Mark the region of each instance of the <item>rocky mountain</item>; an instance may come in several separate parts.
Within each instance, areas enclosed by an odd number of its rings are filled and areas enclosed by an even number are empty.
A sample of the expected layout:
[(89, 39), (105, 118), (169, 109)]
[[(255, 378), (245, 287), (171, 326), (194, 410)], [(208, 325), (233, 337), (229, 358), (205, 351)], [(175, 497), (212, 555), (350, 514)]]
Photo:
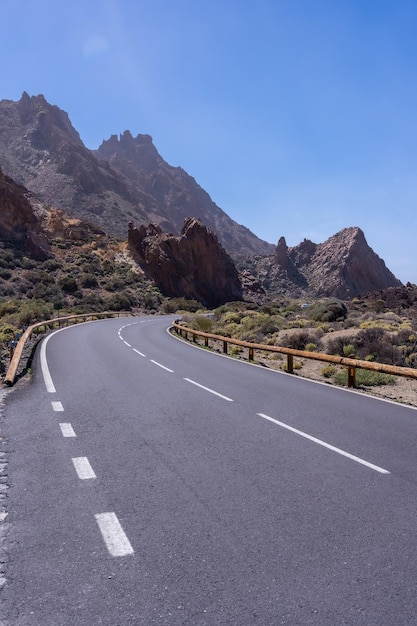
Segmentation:
[(361, 229), (357, 227), (350, 227), (342, 230), (323, 243), (318, 244), (306, 239), (295, 247), (288, 247), (284, 237), (280, 238), (273, 256), (259, 260), (253, 273), (265, 291), (302, 296), (309, 295), (316, 297), (330, 296), (348, 299), (374, 291), (400, 286), (401, 282), (392, 274), (383, 261), (369, 246)]
[[(138, 135), (135, 139), (127, 130), (119, 137), (113, 135), (94, 152), (86, 148), (65, 112), (49, 104), (42, 95), (31, 97), (24, 92), (20, 101), (0, 101), (0, 199), (0, 239), (13, 241), (35, 258), (44, 259), (51, 254), (50, 239), (57, 236), (69, 240), (86, 241), (93, 235), (105, 240), (105, 232), (126, 240), (147, 273), (166, 294), (186, 296), (210, 304), (243, 297), (258, 300), (282, 295), (298, 297), (336, 296), (343, 299), (402, 285), (367, 244), (363, 231), (355, 227), (344, 229), (320, 245), (306, 239), (295, 247), (288, 247), (283, 236), (276, 247), (260, 240), (247, 229), (237, 224), (212, 202), (211, 198), (183, 169), (168, 165), (158, 152), (149, 135)], [(238, 263), (240, 283), (229, 255)], [(128, 231), (129, 222), (136, 223)], [(47, 211), (42, 202), (49, 204)]]
[(215, 234), (196, 218), (186, 218), (180, 236), (164, 233), (159, 226), (151, 224), (147, 227), (136, 228), (130, 223), (128, 238), (128, 246), (133, 256), (158, 286), (163, 294), (172, 297), (180, 296), (199, 301), (209, 309), (229, 301), (242, 300), (242, 288), (238, 273), (232, 260), (218, 242)]
[(181, 168), (171, 166), (160, 156), (149, 135), (139, 135), (135, 138), (127, 131), (118, 138), (113, 136), (102, 144), (97, 152), (87, 149), (64, 111), (48, 103), (42, 95), (31, 96), (24, 92), (19, 102), (0, 100), (0, 165), (5, 173), (26, 187), (49, 205), (65, 210), (69, 215), (85, 219), (95, 223), (108, 233), (125, 238), (128, 221), (134, 220), (137, 225), (155, 223), (179, 236), (185, 216), (198, 217), (215, 233), (223, 247), (230, 253), (272, 254), (274, 247), (258, 238), (246, 228), (236, 223), (212, 201), (209, 195)]
[[(14, 249), (20, 257), (28, 256), (40, 262), (59, 259), (58, 265), (51, 263), (56, 268), (63, 264), (62, 251), (73, 248), (77, 251), (86, 248), (82, 255), (96, 259), (90, 266), (98, 272), (97, 260), (107, 258), (106, 276), (117, 270), (117, 258), (123, 258), (134, 267), (139, 281), (144, 274), (156, 285), (164, 296), (197, 300), (210, 308), (228, 301), (245, 299), (264, 302), (276, 297), (313, 297), (330, 296), (348, 299), (371, 292), (378, 294), (391, 288), (402, 287), (400, 283), (368, 245), (362, 231), (356, 227), (344, 229), (322, 244), (316, 244), (307, 240), (292, 248), (287, 247), (284, 236), (280, 238), (274, 255), (249, 257), (238, 273), (234, 263), (219, 242), (214, 232), (196, 218), (186, 218), (179, 236), (164, 232), (158, 224), (134, 226), (132, 221), (128, 227), (126, 244), (119, 243), (116, 247), (110, 243), (105, 232), (95, 225), (80, 218), (69, 217), (63, 210), (45, 205), (24, 187), (18, 184), (0, 170), (0, 248)], [(97, 288), (97, 279), (87, 272), (90, 265), (81, 263), (88, 275), (83, 275), (82, 282)], [(9, 273), (6, 269), (5, 282), (0, 288), (0, 295), (10, 293), (11, 286), (6, 284)], [(135, 279), (131, 279), (129, 285), (134, 300)], [(20, 281), (20, 292), (24, 293), (24, 282)], [(79, 287), (80, 297), (86, 298)]]

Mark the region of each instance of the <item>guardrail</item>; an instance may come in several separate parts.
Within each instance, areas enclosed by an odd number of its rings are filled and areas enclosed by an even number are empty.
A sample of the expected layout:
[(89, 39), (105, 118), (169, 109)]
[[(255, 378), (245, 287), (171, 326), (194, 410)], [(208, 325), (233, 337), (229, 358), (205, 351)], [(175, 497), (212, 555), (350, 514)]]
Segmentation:
[(24, 348), (33, 333), (39, 334), (43, 327), (45, 333), (48, 328), (52, 330), (57, 327), (60, 328), (67, 326), (70, 324), (105, 318), (121, 317), (134, 315), (130, 312), (110, 311), (105, 312), (95, 313), (81, 314), (59, 317), (39, 322), (28, 327), (23, 333), (16, 346), (11, 348), (11, 360), (4, 381), (5, 385), (13, 386), (17, 378), (19, 365), (21, 360)]
[(171, 325), (178, 334), (188, 340), (188, 334), (192, 336), (193, 342), (197, 342), (197, 336), (205, 338), (205, 346), (208, 347), (210, 339), (223, 342), (223, 353), (228, 354), (228, 344), (236, 345), (241, 347), (248, 348), (248, 360), (253, 362), (255, 350), (273, 352), (287, 355), (287, 366), (286, 371), (293, 374), (294, 368), (294, 357), (306, 358), (321, 361), (338, 365), (343, 365), (347, 367), (348, 387), (356, 387), (356, 369), (359, 368), (397, 376), (402, 376), (417, 379), (417, 369), (374, 362), (333, 355), (329, 355), (321, 353), (298, 350), (290, 348), (248, 342), (192, 329), (180, 324), (178, 319)]

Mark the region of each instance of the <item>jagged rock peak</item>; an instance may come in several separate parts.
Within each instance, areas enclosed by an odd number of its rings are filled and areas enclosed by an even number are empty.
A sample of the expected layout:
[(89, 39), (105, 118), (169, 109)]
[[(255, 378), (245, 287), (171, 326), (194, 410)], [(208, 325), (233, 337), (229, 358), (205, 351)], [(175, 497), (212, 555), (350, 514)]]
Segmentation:
[(274, 270), (277, 274), (288, 278), (296, 287), (301, 287), (303, 282), (308, 285), (311, 292), (318, 296), (334, 296), (342, 298), (349, 298), (380, 289), (401, 285), (400, 281), (387, 269), (383, 260), (379, 258), (367, 243), (364, 233), (358, 226), (344, 228), (320, 245), (306, 239), (296, 246), (288, 248), (285, 241), (284, 236), (280, 238), (273, 259)]
[(362, 230), (358, 227), (349, 227), (341, 230), (322, 244), (318, 245), (312, 260), (311, 266), (317, 291), (320, 294), (327, 295), (329, 294), (344, 298), (363, 294), (380, 289), (401, 285), (400, 281), (389, 271), (384, 262), (369, 246)]
[(35, 96), (30, 96), (24, 91), (21, 98), (17, 105), (21, 122), (25, 126), (32, 126), (31, 140), (34, 146), (39, 149), (48, 149), (55, 130), (55, 135), (57, 131), (71, 138), (71, 141), (76, 144), (83, 145), (79, 135), (72, 125), (67, 113), (54, 105), (50, 105), (42, 94)]
[(276, 265), (280, 267), (285, 269), (288, 265), (289, 258), (288, 255), (288, 247), (284, 236), (281, 236), (278, 242), (275, 254), (275, 261)]
[(108, 160), (126, 159), (133, 162), (139, 167), (149, 171), (158, 166), (163, 161), (155, 147), (151, 136), (146, 134), (139, 134), (134, 138), (128, 129), (119, 136), (113, 134), (108, 140), (104, 140), (98, 149), (97, 153), (102, 158)]
[(219, 243), (215, 234), (196, 218), (186, 218), (180, 236), (164, 233), (158, 225), (152, 224), (136, 228), (130, 222), (128, 233), (128, 245), (133, 255), (139, 262), (145, 271), (156, 283), (164, 294), (171, 297), (180, 296), (200, 301), (205, 306), (214, 307), (229, 301), (242, 299), (242, 288), (238, 273), (231, 259)]

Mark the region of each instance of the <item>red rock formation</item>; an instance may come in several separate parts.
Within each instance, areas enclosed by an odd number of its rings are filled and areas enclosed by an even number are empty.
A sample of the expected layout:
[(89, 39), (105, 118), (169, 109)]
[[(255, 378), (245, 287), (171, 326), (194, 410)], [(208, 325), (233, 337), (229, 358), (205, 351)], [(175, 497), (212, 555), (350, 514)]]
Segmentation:
[(231, 259), (218, 242), (215, 234), (195, 218), (187, 218), (179, 237), (161, 231), (159, 226), (151, 224), (147, 227), (142, 226), (138, 229), (129, 224), (128, 245), (133, 255), (139, 262), (165, 295), (173, 297), (180, 296), (197, 300), (209, 307), (214, 307), (229, 301), (242, 299), (242, 289), (237, 271)]
[(24, 189), (18, 185), (11, 179), (6, 176), (5, 177), (0, 168), (0, 239), (11, 242), (15, 245), (20, 247), (28, 254), (39, 260), (43, 260), (52, 256), (50, 245), (45, 235), (42, 230), (37, 217), (29, 201), (24, 194)]

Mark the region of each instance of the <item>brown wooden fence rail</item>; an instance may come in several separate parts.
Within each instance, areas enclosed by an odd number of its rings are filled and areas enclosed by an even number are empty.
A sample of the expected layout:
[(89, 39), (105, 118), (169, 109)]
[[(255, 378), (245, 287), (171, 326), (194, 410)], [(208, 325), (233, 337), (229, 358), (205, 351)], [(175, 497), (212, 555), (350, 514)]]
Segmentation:
[(223, 342), (223, 353), (227, 355), (228, 349), (228, 344), (236, 345), (248, 349), (248, 360), (253, 362), (255, 350), (279, 353), (287, 355), (287, 373), (293, 373), (294, 367), (294, 357), (306, 358), (339, 365), (347, 366), (348, 387), (355, 387), (356, 379), (356, 369), (358, 368), (375, 371), (396, 376), (402, 376), (417, 379), (417, 369), (362, 360), (339, 356), (299, 350), (278, 346), (274, 346), (262, 344), (252, 343), (192, 329), (180, 324), (178, 319), (172, 326), (178, 334), (186, 339), (191, 336), (193, 342), (197, 342), (197, 337), (203, 337), (205, 341), (205, 346), (208, 347), (210, 339)]
[(4, 383), (11, 386), (16, 382), (19, 366), (26, 343), (28, 342), (32, 335), (38, 334), (77, 323), (106, 318), (131, 316), (132, 312), (108, 311), (107, 312), (82, 314), (59, 317), (39, 322), (28, 327), (21, 336), (16, 346), (11, 348), (11, 360), (5, 378)]

